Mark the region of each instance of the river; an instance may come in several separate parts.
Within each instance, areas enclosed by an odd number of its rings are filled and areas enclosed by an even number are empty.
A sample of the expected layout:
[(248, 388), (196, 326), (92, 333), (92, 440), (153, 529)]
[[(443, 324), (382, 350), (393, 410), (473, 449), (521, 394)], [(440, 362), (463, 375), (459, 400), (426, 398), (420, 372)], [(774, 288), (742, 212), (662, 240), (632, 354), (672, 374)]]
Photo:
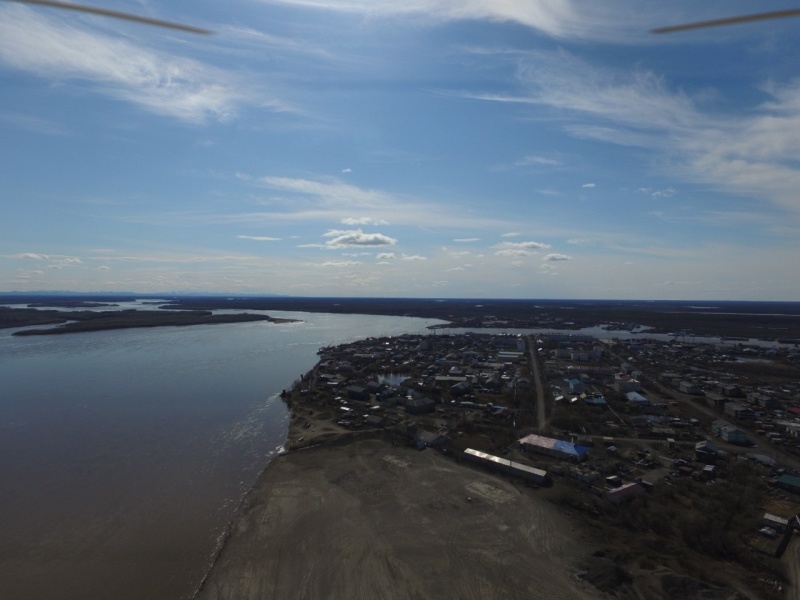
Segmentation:
[(271, 316), (302, 319), (297, 323), (276, 324), (261, 322), (222, 325), (121, 330), (51, 336), (12, 337), (13, 330), (0, 330), (0, 587), (3, 597), (33, 600), (59, 598), (190, 599), (208, 567), (221, 536), (241, 498), (285, 441), (289, 415), (278, 394), (316, 364), (318, 348), (368, 337), (422, 332), (438, 321), (401, 317), (268, 312)]

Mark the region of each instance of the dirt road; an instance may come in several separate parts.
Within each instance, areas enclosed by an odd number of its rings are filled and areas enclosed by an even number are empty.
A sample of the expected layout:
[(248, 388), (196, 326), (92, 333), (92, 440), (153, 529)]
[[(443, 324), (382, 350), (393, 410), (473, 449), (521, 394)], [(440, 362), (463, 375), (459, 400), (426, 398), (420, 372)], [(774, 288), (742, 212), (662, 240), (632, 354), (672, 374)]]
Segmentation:
[(532, 370), (534, 379), (536, 394), (537, 420), (537, 428), (539, 432), (543, 432), (547, 426), (546, 411), (546, 402), (540, 369), (538, 361), (538, 353), (536, 344), (536, 340), (534, 336), (528, 336), (527, 341)]

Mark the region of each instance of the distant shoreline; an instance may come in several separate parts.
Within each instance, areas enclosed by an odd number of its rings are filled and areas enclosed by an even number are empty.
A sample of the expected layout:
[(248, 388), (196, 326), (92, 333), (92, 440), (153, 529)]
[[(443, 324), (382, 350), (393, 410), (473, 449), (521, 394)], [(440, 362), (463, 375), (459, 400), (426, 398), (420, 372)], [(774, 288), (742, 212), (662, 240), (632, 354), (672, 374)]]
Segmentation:
[(285, 323), (298, 321), (293, 319), (284, 319), (250, 313), (215, 315), (208, 311), (187, 311), (175, 312), (153, 311), (113, 311), (101, 312), (79, 311), (62, 312), (52, 311), (36, 311), (48, 313), (43, 315), (32, 314), (27, 320), (23, 314), (17, 319), (9, 320), (8, 311), (18, 310), (25, 311), (30, 309), (0, 309), (0, 328), (54, 325), (54, 327), (39, 329), (24, 329), (13, 333), (14, 336), (38, 336), (137, 328), (223, 324), (262, 321), (273, 323)]
[(185, 296), (160, 298), (149, 295), (113, 296), (104, 295), (58, 296), (0, 294), (0, 302), (27, 304), (29, 308), (0, 307), (0, 328), (56, 324), (71, 320), (95, 319), (98, 312), (42, 310), (32, 306), (97, 307), (98, 303), (131, 302), (137, 299), (159, 304), (159, 314), (180, 312), (209, 313), (217, 310), (240, 311), (284, 311), (312, 313), (398, 316), (440, 320), (447, 323), (432, 328), (511, 329), (544, 329), (575, 330), (599, 326), (612, 330), (633, 331), (644, 327), (650, 333), (679, 335), (684, 338), (710, 336), (751, 338), (769, 342), (784, 340), (790, 344), (800, 339), (800, 302), (747, 302), (725, 301), (712, 302), (664, 301), (454, 299), (264, 297)]

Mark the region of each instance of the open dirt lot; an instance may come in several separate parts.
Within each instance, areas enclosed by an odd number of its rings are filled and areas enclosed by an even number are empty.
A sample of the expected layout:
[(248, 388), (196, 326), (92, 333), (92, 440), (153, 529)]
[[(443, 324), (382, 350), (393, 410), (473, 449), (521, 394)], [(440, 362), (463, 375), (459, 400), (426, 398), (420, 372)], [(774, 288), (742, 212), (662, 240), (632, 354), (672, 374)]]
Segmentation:
[(274, 460), (245, 500), (220, 555), (197, 597), (202, 600), (345, 598), (349, 599), (506, 598), (588, 599), (605, 597), (601, 592), (576, 576), (579, 561), (593, 551), (592, 544), (535, 490), (497, 478), (474, 467), (456, 463), (431, 450), (419, 451), (372, 439), (291, 452)]

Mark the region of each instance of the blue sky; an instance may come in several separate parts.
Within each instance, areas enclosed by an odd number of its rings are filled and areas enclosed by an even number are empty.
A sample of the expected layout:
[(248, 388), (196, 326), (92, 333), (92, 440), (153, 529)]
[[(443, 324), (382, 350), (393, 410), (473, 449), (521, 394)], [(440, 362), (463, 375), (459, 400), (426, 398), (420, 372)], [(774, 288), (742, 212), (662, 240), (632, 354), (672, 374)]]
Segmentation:
[[(753, 12), (752, 2), (520, 0), (408, 0), (239, 0), (180, 3), (134, 0), (102, 3), (109, 8), (213, 29), (214, 35), (202, 36), (70, 12), (0, 1), (0, 193), (0, 292), (37, 290), (259, 293), (322, 296), (800, 300), (800, 18), (658, 36), (648, 32), (654, 27)], [(771, 2), (756, 9), (795, 8), (791, 2)]]

